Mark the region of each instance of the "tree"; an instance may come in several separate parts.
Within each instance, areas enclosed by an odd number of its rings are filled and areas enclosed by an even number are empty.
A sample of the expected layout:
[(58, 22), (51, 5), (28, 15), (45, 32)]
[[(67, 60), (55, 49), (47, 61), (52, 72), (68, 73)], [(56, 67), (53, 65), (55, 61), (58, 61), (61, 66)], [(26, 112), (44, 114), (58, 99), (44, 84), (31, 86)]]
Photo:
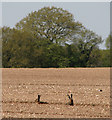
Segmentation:
[(3, 62), (3, 67), (32, 67), (30, 61), (31, 63), (32, 57), (33, 48), (35, 44), (36, 43), (34, 43), (31, 35), (30, 35), (26, 32), (22, 32), (15, 29), (10, 29), (6, 27), (4, 28), (3, 29), (3, 50), (2, 48), (3, 54), (2, 60)]
[(3, 38), (2, 43), (2, 47), (3, 45), (2, 50), (2, 61), (3, 67), (12, 67), (9, 65), (8, 64), (11, 58), (12, 54), (11, 53), (12, 45), (11, 38), (12, 40), (13, 29), (12, 29), (8, 27), (4, 26), (2, 29), (2, 40)]
[(29, 30), (30, 34), (31, 34), (37, 38), (46, 39), (54, 43), (57, 43), (62, 44), (63, 41), (67, 41), (70, 36), (71, 38), (71, 34), (72, 36), (73, 31), (77, 31), (80, 28), (81, 24), (77, 22), (74, 22), (74, 18), (72, 14), (67, 11), (62, 9), (63, 8), (49, 7), (45, 7), (36, 12), (36, 11), (31, 13), (26, 17), (22, 19), (19, 23), (16, 24), (16, 28), (19, 30), (27, 31), (28, 32)]
[(109, 35), (106, 40), (105, 45), (107, 49), (110, 49), (110, 46), (112, 42), (112, 36), (110, 35)]
[(69, 60), (69, 67), (80, 67), (80, 58), (79, 60), (80, 56), (80, 53), (77, 47), (77, 45), (71, 44), (66, 44), (65, 49), (65, 55)]
[(99, 49), (93, 49), (90, 55), (89, 59), (87, 63), (87, 67), (101, 67), (102, 66), (102, 62), (101, 57), (102, 55)]
[(91, 31), (86, 29), (87, 28), (82, 27), (82, 31), (81, 29), (80, 33), (76, 34), (74, 37), (73, 43), (76, 47), (79, 55), (80, 56), (79, 59), (80, 66), (85, 67), (89, 65), (91, 66), (92, 65), (88, 64), (88, 62), (91, 63), (89, 62), (91, 54), (94, 49), (99, 49), (98, 45), (102, 43), (102, 41), (101, 37), (98, 36), (98, 35)]
[(101, 63), (101, 67), (111, 67), (111, 63), (110, 50), (106, 49), (108, 50), (100, 50), (100, 55), (101, 53), (100, 59)]

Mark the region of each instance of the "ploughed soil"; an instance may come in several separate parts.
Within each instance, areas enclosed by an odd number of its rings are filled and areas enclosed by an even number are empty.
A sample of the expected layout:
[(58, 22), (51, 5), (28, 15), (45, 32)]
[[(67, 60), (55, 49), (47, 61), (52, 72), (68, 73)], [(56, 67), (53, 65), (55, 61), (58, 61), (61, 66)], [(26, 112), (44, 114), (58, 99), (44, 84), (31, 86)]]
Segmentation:
[[(110, 116), (110, 68), (17, 68), (3, 68), (2, 71), (2, 118), (7, 118), (11, 117), (18, 118), (109, 118)], [(73, 94), (74, 106), (66, 105), (69, 101), (67, 94), (71, 94), (72, 93)], [(34, 101), (37, 99), (37, 95), (41, 95), (41, 96), (40, 100), (49, 104), (38, 104), (38, 103)]]

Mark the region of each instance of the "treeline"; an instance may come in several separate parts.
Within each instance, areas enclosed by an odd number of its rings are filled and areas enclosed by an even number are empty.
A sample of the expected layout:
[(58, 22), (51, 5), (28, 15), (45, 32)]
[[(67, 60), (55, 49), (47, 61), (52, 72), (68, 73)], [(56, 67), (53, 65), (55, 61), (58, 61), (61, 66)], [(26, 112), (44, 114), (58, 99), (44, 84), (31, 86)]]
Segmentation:
[(3, 37), (2, 46), (2, 63), (3, 67), (8, 68), (22, 68), (20, 67), (27, 68), (46, 68), (53, 67), (57, 68), (64, 67), (109, 67), (110, 65), (110, 50), (109, 45), (108, 38), (106, 43), (107, 49), (105, 50), (101, 50), (99, 49), (99, 45), (103, 42), (102, 38), (93, 32), (87, 29), (80, 23), (75, 21), (73, 15), (67, 11), (60, 8), (51, 7), (46, 7), (41, 9), (37, 12), (36, 11), (31, 13), (20, 21), (14, 28), (4, 27), (2, 29), (2, 39)]

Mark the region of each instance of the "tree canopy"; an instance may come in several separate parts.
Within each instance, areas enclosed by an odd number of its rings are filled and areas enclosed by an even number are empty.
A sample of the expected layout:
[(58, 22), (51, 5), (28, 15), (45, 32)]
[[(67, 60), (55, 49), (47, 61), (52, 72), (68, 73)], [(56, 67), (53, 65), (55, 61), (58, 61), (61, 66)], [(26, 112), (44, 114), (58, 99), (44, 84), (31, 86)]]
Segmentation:
[(63, 8), (49, 7), (45, 7), (39, 10), (40, 11), (35, 11), (31, 13), (26, 17), (22, 19), (19, 23), (16, 24), (16, 28), (19, 30), (25, 30), (30, 32), (30, 34), (31, 34), (37, 38), (44, 38), (50, 40), (52, 42), (57, 43), (64, 42), (61, 40), (68, 41), (68, 38), (72, 36), (72, 34), (74, 31), (77, 32), (81, 26), (81, 24), (77, 22), (74, 21), (74, 18), (72, 14), (67, 11), (62, 9)]

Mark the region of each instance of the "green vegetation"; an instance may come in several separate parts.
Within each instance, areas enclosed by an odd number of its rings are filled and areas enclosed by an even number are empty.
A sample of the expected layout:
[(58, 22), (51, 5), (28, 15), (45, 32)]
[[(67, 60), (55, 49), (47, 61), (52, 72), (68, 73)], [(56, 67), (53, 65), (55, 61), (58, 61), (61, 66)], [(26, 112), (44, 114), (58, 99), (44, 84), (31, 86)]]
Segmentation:
[(3, 67), (14, 68), (18, 68), (22, 67), (26, 68), (34, 68), (34, 67), (38, 68), (43, 67), (41, 68), (57, 67), (55, 68), (66, 67), (109, 67), (110, 65), (110, 55), (109, 38), (107, 38), (106, 47), (108, 48), (105, 50), (101, 50), (99, 49), (99, 45), (103, 42), (101, 37), (98, 36), (98, 35), (91, 31), (87, 29), (80, 23), (75, 21), (73, 15), (67, 11), (60, 8), (50, 7), (52, 8), (46, 7), (45, 7), (36, 12), (36, 11), (31, 13), (20, 21), (20, 22), (16, 24), (15, 28), (3, 27), (2, 30), (2, 36), (3, 40), (2, 45), (2, 61)]

